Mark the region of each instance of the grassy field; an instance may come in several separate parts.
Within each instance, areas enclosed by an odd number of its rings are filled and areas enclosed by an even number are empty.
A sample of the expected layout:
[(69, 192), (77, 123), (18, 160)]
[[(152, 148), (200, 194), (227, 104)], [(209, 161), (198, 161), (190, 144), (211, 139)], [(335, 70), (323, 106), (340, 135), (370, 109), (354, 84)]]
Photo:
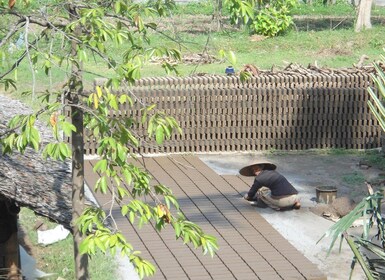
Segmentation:
[[(169, 31), (169, 35), (175, 37), (174, 41), (165, 41), (164, 36), (157, 34), (152, 34), (151, 39), (155, 46), (165, 44), (169, 47), (173, 47), (181, 50), (184, 59), (194, 58), (199, 54), (206, 54), (213, 58), (211, 63), (194, 59), (192, 63), (186, 64), (178, 63), (177, 68), (181, 76), (193, 75), (198, 73), (223, 74), (226, 67), (231, 62), (219, 59), (219, 50), (234, 51), (237, 60), (234, 68), (238, 71), (246, 64), (252, 64), (261, 69), (266, 70), (275, 67), (281, 70), (290, 63), (295, 63), (305, 66), (312, 64), (320, 67), (337, 68), (351, 67), (358, 62), (361, 56), (366, 54), (369, 58), (365, 64), (371, 64), (382, 56), (385, 43), (385, 28), (376, 25), (372, 29), (359, 33), (354, 32), (352, 28), (348, 29), (342, 29), (314, 31), (307, 32), (303, 31), (297, 32), (293, 30), (282, 36), (274, 38), (264, 38), (257, 36), (249, 36), (246, 31), (213, 32), (209, 34), (205, 31), (193, 33), (184, 31), (173, 33)], [(59, 89), (63, 84), (66, 73), (61, 70), (53, 70), (51, 81), (46, 77), (42, 69), (36, 68), (35, 73), (36, 81), (35, 85), (38, 90), (43, 90), (48, 87)], [(84, 74), (90, 86), (94, 77), (112, 75), (112, 71), (106, 68), (101, 62), (96, 60), (89, 63), (85, 68), (89, 72)], [(32, 85), (30, 66), (24, 63), (18, 72), (18, 79), (22, 79), (22, 83), (19, 83), (20, 91), (31, 89)], [(142, 67), (142, 77), (166, 76), (166, 74), (159, 64), (149, 62)], [(123, 47), (114, 51), (118, 53), (124, 52)]]
[[(352, 29), (330, 30), (326, 30), (315, 32), (298, 32), (292, 31), (284, 36), (273, 38), (261, 38), (257, 36), (250, 36), (245, 32), (219, 32), (211, 34), (211, 37), (208, 48), (208, 53), (215, 56), (220, 49), (231, 50), (236, 54), (237, 62), (234, 67), (239, 70), (244, 64), (253, 64), (261, 69), (270, 69), (273, 65), (279, 68), (283, 68), (289, 63), (297, 63), (306, 66), (309, 64), (316, 64), (322, 67), (330, 67), (334, 68), (345, 67), (352, 67), (359, 59), (363, 54), (368, 55), (371, 61), (377, 60), (382, 52), (382, 48), (385, 44), (384, 38), (385, 32), (385, 28), (377, 27), (361, 33), (355, 33)], [(204, 49), (204, 45), (207, 35), (203, 34), (191, 34), (186, 33), (179, 34), (186, 56), (190, 55), (194, 53), (202, 53)], [(189, 75), (199, 72), (219, 74), (223, 72), (227, 62), (215, 62), (217, 63), (198, 65), (185, 65), (180, 67), (180, 71), (182, 75)], [(155, 72), (153, 67), (145, 67), (143, 72), (145, 76), (153, 76), (160, 75), (160, 72)], [(156, 36), (154, 41), (160, 41)], [(178, 46), (170, 43), (170, 45)]]
[[(303, 15), (310, 16), (308, 15), (325, 16), (343, 16), (354, 15), (355, 11), (355, 7), (342, 0), (338, 0), (332, 5), (324, 5), (322, 0), (315, 0), (310, 4), (300, 1), (296, 7), (291, 10), (291, 14), (296, 15)], [(212, 1), (208, 0), (202, 0), (200, 1), (192, 2), (185, 4), (177, 5), (175, 9), (172, 12), (173, 15), (212, 15), (215, 11)], [(381, 7), (373, 5), (372, 10), (372, 15), (375, 16), (381, 15), (385, 15), (385, 10)], [(224, 6), (222, 13), (225, 17), (229, 14)]]
[[(22, 242), (28, 253), (33, 255), (37, 263), (37, 268), (46, 273), (52, 273), (56, 274), (51, 278), (55, 280), (60, 278), (65, 279), (75, 279), (73, 252), (73, 243), (71, 233), (66, 239), (50, 245), (46, 246), (39, 245), (37, 242), (37, 233), (35, 229), (36, 224), (43, 222), (47, 229), (53, 228), (57, 225), (45, 219), (37, 216), (30, 210), (26, 208), (22, 208), (19, 216), (19, 220), (23, 228), (24, 235)], [(89, 265), (90, 277), (94, 280), (99, 280), (112, 279), (116, 279), (116, 263), (113, 257), (99, 253), (90, 258)]]
[[(216, 20), (212, 19), (213, 8), (211, 2), (204, 1), (185, 5), (178, 5), (176, 9), (172, 11), (172, 17), (164, 19), (154, 19), (159, 25), (161, 33), (155, 32), (151, 34), (151, 45), (172, 47), (181, 50), (184, 59), (189, 60), (193, 59), (193, 63), (186, 64), (179, 62), (178, 67), (179, 75), (184, 76), (200, 73), (223, 74), (226, 67), (230, 62), (220, 58), (218, 54), (220, 50), (231, 51), (235, 53), (237, 59), (234, 68), (238, 71), (246, 64), (254, 64), (257, 68), (266, 70), (273, 67), (282, 69), (290, 63), (296, 63), (304, 66), (315, 64), (321, 67), (337, 68), (350, 67), (357, 63), (362, 55), (366, 55), (370, 58), (365, 63), (370, 64), (379, 59), (385, 45), (385, 29), (381, 23), (373, 19), (374, 28), (357, 34), (353, 29), (354, 11), (352, 5), (338, 4), (333, 6), (313, 5), (299, 5), (292, 13), (296, 16), (316, 16), (318, 19), (296, 19), (293, 28), (282, 36), (271, 38), (266, 38), (259, 36), (251, 36), (246, 29), (236, 29), (230, 26), (224, 10), (222, 21), (222, 28), (217, 31)], [(33, 70), (36, 77), (36, 88), (43, 90), (48, 87), (55, 88), (60, 88), (67, 73), (63, 70), (52, 70), (52, 76), (48, 79), (41, 68), (37, 67)], [(109, 76), (113, 73), (96, 59), (89, 62), (86, 66), (87, 71), (85, 75), (90, 85), (96, 76)], [(19, 69), (17, 75), (21, 86), (19, 91), (28, 90), (32, 86), (30, 65), (26, 62)], [(155, 60), (144, 65), (142, 71), (142, 76), (146, 77), (167, 75)], [(126, 47), (116, 47), (111, 44), (110, 49), (119, 56), (126, 51)], [(373, 7), (373, 15), (385, 15), (385, 9), (381, 7)], [(196, 59), (198, 53), (207, 55), (213, 60), (204, 61)], [(62, 42), (59, 38), (54, 45), (54, 51), (61, 51)], [(322, 18), (329, 16), (338, 16), (338, 19)]]

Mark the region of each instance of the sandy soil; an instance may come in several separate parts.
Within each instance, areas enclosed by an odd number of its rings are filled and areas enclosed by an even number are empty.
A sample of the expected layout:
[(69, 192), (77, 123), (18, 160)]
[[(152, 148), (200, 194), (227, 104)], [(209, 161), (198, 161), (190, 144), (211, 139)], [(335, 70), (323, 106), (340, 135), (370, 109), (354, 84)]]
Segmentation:
[[(259, 213), (279, 232), (311, 261), (316, 264), (327, 275), (329, 280), (334, 279), (349, 279), (351, 261), (353, 254), (345, 243), (340, 253), (337, 245), (327, 258), (327, 252), (330, 245), (330, 239), (326, 238), (319, 241), (320, 237), (335, 223), (329, 217), (335, 218), (345, 215), (366, 195), (367, 191), (365, 181), (372, 183), (376, 190), (383, 185), (383, 171), (365, 162), (364, 156), (356, 153), (347, 153), (339, 154), (316, 151), (308, 151), (295, 153), (241, 153), (213, 155), (198, 155), (201, 159), (219, 174), (235, 175), (241, 167), (251, 164), (257, 160), (267, 160), (276, 164), (279, 172), (286, 176), (291, 183), (299, 190), (302, 208), (298, 210), (279, 212), (269, 209), (255, 208)], [(331, 204), (317, 203), (316, 188), (320, 186), (335, 186), (337, 190), (337, 199)], [(354, 271), (352, 279), (365, 279), (361, 268), (357, 265)], [(353, 228), (354, 232), (360, 232), (360, 228)], [(327, 213), (329, 218), (324, 217)]]

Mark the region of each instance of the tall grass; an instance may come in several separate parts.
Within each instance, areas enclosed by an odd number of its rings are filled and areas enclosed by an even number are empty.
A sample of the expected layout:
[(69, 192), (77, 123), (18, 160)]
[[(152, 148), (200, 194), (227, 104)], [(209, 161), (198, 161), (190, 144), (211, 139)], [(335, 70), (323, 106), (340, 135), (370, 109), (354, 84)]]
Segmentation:
[[(26, 208), (22, 208), (19, 216), (19, 220), (23, 230), (25, 233), (25, 239), (27, 242), (26, 251), (31, 250), (36, 261), (38, 269), (46, 273), (53, 273), (56, 275), (51, 279), (59, 279), (59, 277), (66, 279), (75, 279), (73, 252), (73, 242), (71, 233), (65, 240), (46, 246), (42, 246), (37, 243), (37, 233), (35, 227), (37, 222), (43, 222), (48, 228), (52, 228), (57, 225), (45, 219), (37, 216), (30, 210)], [(90, 276), (92, 280), (116, 279), (117, 262), (111, 256), (98, 253), (89, 260), (89, 265)]]

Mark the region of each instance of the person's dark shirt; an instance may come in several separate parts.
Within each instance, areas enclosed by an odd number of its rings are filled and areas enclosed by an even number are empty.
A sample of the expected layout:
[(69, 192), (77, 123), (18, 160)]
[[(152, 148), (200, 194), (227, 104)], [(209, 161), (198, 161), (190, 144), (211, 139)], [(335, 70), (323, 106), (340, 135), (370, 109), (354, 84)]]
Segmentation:
[(256, 176), (253, 184), (248, 193), (248, 198), (253, 198), (258, 190), (259, 189), (264, 186), (271, 190), (271, 195), (276, 197), (281, 196), (289, 195), (298, 194), (298, 192), (288, 181), (285, 177), (276, 171), (272, 170), (264, 170), (257, 176)]

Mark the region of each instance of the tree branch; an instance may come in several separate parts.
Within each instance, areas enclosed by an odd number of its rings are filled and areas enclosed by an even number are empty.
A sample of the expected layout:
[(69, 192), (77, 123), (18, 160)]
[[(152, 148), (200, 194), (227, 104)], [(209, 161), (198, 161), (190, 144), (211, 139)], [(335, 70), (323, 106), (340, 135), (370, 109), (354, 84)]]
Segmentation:
[(11, 10), (7, 13), (9, 14), (17, 17), (24, 21), (28, 17), (30, 23), (38, 25), (42, 27), (50, 28), (51, 27), (62, 28), (66, 27), (69, 22), (69, 21), (63, 18), (57, 18), (55, 22), (48, 21), (48, 20), (37, 17), (31, 16), (25, 16), (20, 14), (13, 10)]
[[(9, 70), (4, 73), (3, 72), (0, 76), (0, 80), (2, 79), (10, 73), (19, 66), (22, 61), (25, 57), (27, 55), (28, 51), (24, 51), (16, 61), (11, 67)], [(29, 44), (28, 45), (28, 49), (32, 48), (36, 43), (42, 39), (43, 35), (43, 31), (39, 36), (39, 37), (34, 40), (34, 41)]]
[[(2, 123), (0, 123), (0, 138), (1, 140), (4, 136), (5, 137), (14, 132), (22, 126), (20, 125), (19, 125), (11, 129), (8, 129), (8, 127)], [(48, 109), (48, 106), (44, 107), (46, 108), (41, 109), (35, 113), (29, 114), (30, 115), (35, 115), (36, 117), (36, 119)], [(2, 130), (4, 131), (1, 131)]]
[(25, 27), (25, 33), (24, 38), (26, 51), (26, 55), (27, 55), (31, 71), (32, 79), (32, 100), (36, 99), (35, 98), (36, 80), (36, 78), (32, 60), (30, 55), (29, 48), (28, 36), (29, 32), (29, 26), (30, 22), (28, 17), (25, 17), (26, 22)]
[[(14, 26), (14, 28), (10, 30), (2, 40), (0, 40), (0, 48), (7, 42), (9, 38), (10, 38), (16, 33), (17, 33), (22, 26), (25, 23), (24, 20), (20, 19)], [(20, 24), (21, 26), (19, 26)]]

